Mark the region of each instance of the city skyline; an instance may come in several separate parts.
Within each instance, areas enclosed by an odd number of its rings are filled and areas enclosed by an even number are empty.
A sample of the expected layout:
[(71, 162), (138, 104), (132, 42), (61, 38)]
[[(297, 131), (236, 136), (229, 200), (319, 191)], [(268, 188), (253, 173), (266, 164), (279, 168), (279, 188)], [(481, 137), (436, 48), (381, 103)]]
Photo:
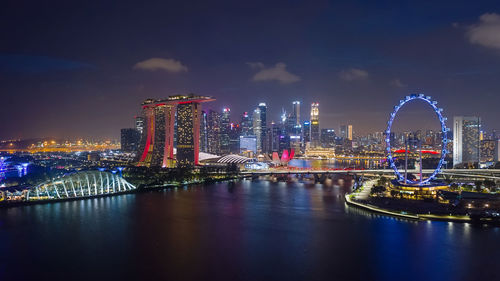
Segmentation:
[(500, 248), (500, 6), (499, 0), (469, 1), (268, 0), (240, 1), (136, 1), (33, 1), (5, 0), (0, 11), (0, 234), (2, 241), (0, 280), (267, 280), (500, 280), (495, 257)]
[[(500, 103), (500, 82), (495, 78), (500, 70), (500, 45), (493, 39), (500, 29), (500, 11), (493, 0), (473, 5), (453, 2), (453, 11), (444, 3), (434, 4), (433, 9), (396, 2), (398, 10), (381, 12), (392, 3), (355, 3), (349, 4), (329, 3), (325, 1), (310, 6), (299, 2), (282, 4), (253, 2), (242, 5), (230, 3), (210, 6), (202, 3), (150, 6), (126, 2), (121, 13), (110, 13), (112, 7), (97, 3), (67, 4), (57, 9), (49, 9), (34, 3), (26, 8), (13, 2), (3, 9), (0, 19), (2, 26), (7, 26), (29, 15), (36, 21), (45, 21), (49, 26), (21, 25), (16, 29), (3, 29), (5, 44), (0, 51), (0, 91), (5, 105), (0, 113), (1, 120), (10, 120), (0, 124), (0, 139), (40, 137), (90, 137), (119, 139), (119, 129), (131, 126), (130, 117), (138, 114), (136, 105), (147, 98), (192, 92), (216, 97), (217, 101), (206, 108), (219, 112), (223, 105), (238, 113), (248, 111), (261, 101), (268, 105), (267, 120), (278, 122), (281, 108), (299, 100), (303, 105), (301, 117), (309, 115), (304, 105), (319, 101), (322, 108), (320, 122), (322, 128), (336, 128), (344, 124), (352, 124), (355, 132), (363, 134), (384, 129), (387, 118), (386, 113), (401, 96), (421, 92), (434, 97), (446, 108), (448, 116), (480, 116), (487, 130), (499, 130), (497, 122), (500, 118), (496, 105)], [(91, 10), (92, 14), (81, 13), (82, 10)]]

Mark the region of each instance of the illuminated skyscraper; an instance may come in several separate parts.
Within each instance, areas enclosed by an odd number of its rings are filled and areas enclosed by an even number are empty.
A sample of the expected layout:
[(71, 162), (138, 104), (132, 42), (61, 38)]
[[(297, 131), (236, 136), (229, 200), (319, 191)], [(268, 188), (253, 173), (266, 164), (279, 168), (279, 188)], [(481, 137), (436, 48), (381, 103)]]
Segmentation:
[(301, 125), (300, 118), (300, 101), (294, 101), (293, 104), (293, 109), (292, 118), (295, 122), (295, 125)]
[(293, 107), (292, 112), (289, 117), (287, 121), (286, 127), (287, 135), (289, 136), (290, 148), (294, 150), (297, 155), (301, 153), (302, 139), (302, 126), (300, 120), (300, 101), (293, 101)]
[(266, 103), (259, 103), (258, 107), (260, 111), (260, 122), (261, 128), (260, 147), (262, 152), (268, 152), (269, 148), (269, 145), (267, 141), (267, 108)]
[(229, 143), (230, 153), (235, 154), (241, 153), (240, 152), (240, 144), (241, 128), (240, 124), (236, 123), (230, 123), (230, 131), (229, 135), (230, 141)]
[(207, 112), (202, 110), (200, 120), (200, 151), (204, 152), (208, 152), (208, 141), (207, 122)]
[(226, 107), (224, 107), (222, 111), (221, 118), (221, 130), (220, 134), (221, 152), (222, 156), (230, 153), (230, 135), (231, 131), (230, 114), (230, 108)]
[(142, 103), (143, 108), (144, 128), (141, 138), (137, 155), (137, 161), (139, 166), (153, 166), (172, 167), (174, 159), (173, 148), (174, 148), (173, 141), (174, 134), (175, 114), (177, 103), (173, 101), (148, 99)]
[(121, 151), (124, 152), (133, 152), (137, 151), (141, 135), (140, 135), (139, 131), (134, 128), (123, 128), (125, 129), (121, 129)]
[(207, 133), (208, 137), (208, 152), (212, 154), (219, 155), (220, 153), (220, 130), (221, 128), (220, 115), (217, 111), (210, 110), (208, 114), (208, 125), (207, 123), (208, 131)]
[(252, 117), (247, 113), (249, 112), (244, 112), (241, 118), (241, 134), (244, 136), (253, 135), (253, 130)]
[(320, 145), (320, 136), (319, 115), (319, 103), (312, 103), (311, 106), (311, 118), (310, 123), (311, 121), (310, 128), (310, 132), (311, 131), (310, 135), (311, 143), (311, 147), (319, 147)]
[(339, 130), (340, 134), (340, 138), (341, 137), (345, 139), (347, 136), (347, 126), (345, 125), (341, 125)]
[(263, 136), (262, 121), (261, 117), (262, 117), (260, 108), (258, 108), (254, 110), (252, 120), (253, 118), (253, 130), (255, 137), (256, 135), (257, 143), (257, 150), (258, 152), (262, 152), (262, 147), (263, 139), (262, 141)]
[(201, 104), (196, 102), (192, 102), (190, 103), (182, 103), (178, 105), (177, 112), (177, 154), (176, 158), (178, 166), (198, 165), (199, 139), (199, 135), (201, 108)]
[(281, 132), (279, 124), (277, 124), (273, 122), (271, 122), (271, 126), (270, 135), (271, 133), (270, 140), (270, 148), (272, 152), (278, 152), (279, 150), (280, 132)]
[(348, 140), (352, 141), (353, 139), (353, 129), (352, 125), (341, 125), (340, 128), (340, 135), (344, 140)]
[(136, 116), (135, 119), (135, 128), (139, 133), (141, 135), (143, 134), (144, 126), (144, 117), (138, 116)]
[(480, 161), (480, 142), (481, 120), (479, 117), (473, 117), (455, 116), (453, 124), (453, 166), (462, 163), (475, 163)]
[(197, 165), (199, 152), (201, 103), (215, 100), (210, 97), (189, 95), (179, 95), (160, 100), (149, 99), (143, 102), (143, 117), (145, 122), (144, 129), (139, 147), (137, 158), (137, 164), (140, 166), (150, 166), (173, 167), (174, 159), (174, 155), (173, 150), (174, 146), (175, 120), (177, 111), (177, 161), (178, 165)]
[(310, 135), (311, 125), (310, 127), (311, 122), (309, 121), (304, 121), (302, 131), (302, 137), (303, 147), (306, 147), (306, 144), (310, 142)]
[(322, 147), (328, 148), (335, 147), (335, 139), (336, 135), (334, 129), (321, 129), (321, 143)]
[(480, 159), (481, 163), (484, 163), (493, 162), (494, 160), (495, 147), (497, 142), (496, 140), (491, 140), (489, 139), (487, 140), (484, 139), (480, 141)]

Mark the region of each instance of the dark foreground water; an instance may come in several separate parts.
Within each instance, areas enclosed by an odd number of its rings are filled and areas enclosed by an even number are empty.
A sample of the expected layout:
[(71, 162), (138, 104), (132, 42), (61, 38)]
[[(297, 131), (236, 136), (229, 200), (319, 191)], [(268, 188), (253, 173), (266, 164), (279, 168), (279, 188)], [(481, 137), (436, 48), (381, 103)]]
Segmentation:
[(236, 183), (222, 183), (214, 185), (162, 190), (97, 199), (0, 209), (0, 280), (279, 280), (500, 280), (500, 228), (441, 222), (413, 222), (375, 215), (345, 205), (340, 195), (348, 190), (344, 187), (327, 186), (299, 183), (275, 183), (264, 181), (244, 181)]

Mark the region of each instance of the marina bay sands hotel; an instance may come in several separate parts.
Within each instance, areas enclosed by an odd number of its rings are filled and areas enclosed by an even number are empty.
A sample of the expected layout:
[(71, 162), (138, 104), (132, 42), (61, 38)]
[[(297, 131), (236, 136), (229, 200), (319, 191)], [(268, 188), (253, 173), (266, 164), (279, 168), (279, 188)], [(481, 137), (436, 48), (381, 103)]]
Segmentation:
[[(171, 96), (166, 99), (157, 100), (153, 99), (147, 99), (142, 104), (142, 112), (144, 120), (144, 127), (136, 159), (137, 165), (140, 166), (174, 167), (176, 162), (178, 166), (195, 165), (199, 165), (200, 124), (201, 108), (201, 103), (216, 100), (211, 97), (205, 96), (198, 96), (191, 94), (189, 95), (181, 95)], [(176, 134), (177, 146), (177, 150), (176, 157), (174, 157), (174, 134)]]

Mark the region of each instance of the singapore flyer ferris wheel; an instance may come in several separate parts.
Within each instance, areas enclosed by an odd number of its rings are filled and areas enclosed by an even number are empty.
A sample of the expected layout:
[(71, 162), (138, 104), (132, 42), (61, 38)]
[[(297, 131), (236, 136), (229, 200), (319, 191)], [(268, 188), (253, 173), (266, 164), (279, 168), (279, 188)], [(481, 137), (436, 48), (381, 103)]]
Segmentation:
[[(446, 123), (447, 118), (442, 116), (443, 109), (437, 107), (437, 101), (433, 100), (430, 96), (426, 96), (423, 94), (412, 94), (404, 98), (398, 105), (394, 106), (394, 109), (390, 116), (385, 133), (386, 136), (385, 141), (386, 143), (387, 159), (390, 166), (394, 171), (398, 181), (404, 184), (423, 186), (430, 184), (434, 180), (444, 164), (446, 164), (445, 158), (448, 151), (446, 149), (448, 141), (447, 135), (450, 129), (446, 127)], [(420, 100), (423, 101), (432, 107), (439, 120), (441, 129), (441, 153), (439, 161), (435, 169), (431, 175), (425, 179), (421, 177), (419, 181), (411, 180), (407, 179), (407, 177), (402, 175), (395, 164), (391, 144), (391, 133), (392, 125), (399, 110), (405, 105), (411, 102)]]

